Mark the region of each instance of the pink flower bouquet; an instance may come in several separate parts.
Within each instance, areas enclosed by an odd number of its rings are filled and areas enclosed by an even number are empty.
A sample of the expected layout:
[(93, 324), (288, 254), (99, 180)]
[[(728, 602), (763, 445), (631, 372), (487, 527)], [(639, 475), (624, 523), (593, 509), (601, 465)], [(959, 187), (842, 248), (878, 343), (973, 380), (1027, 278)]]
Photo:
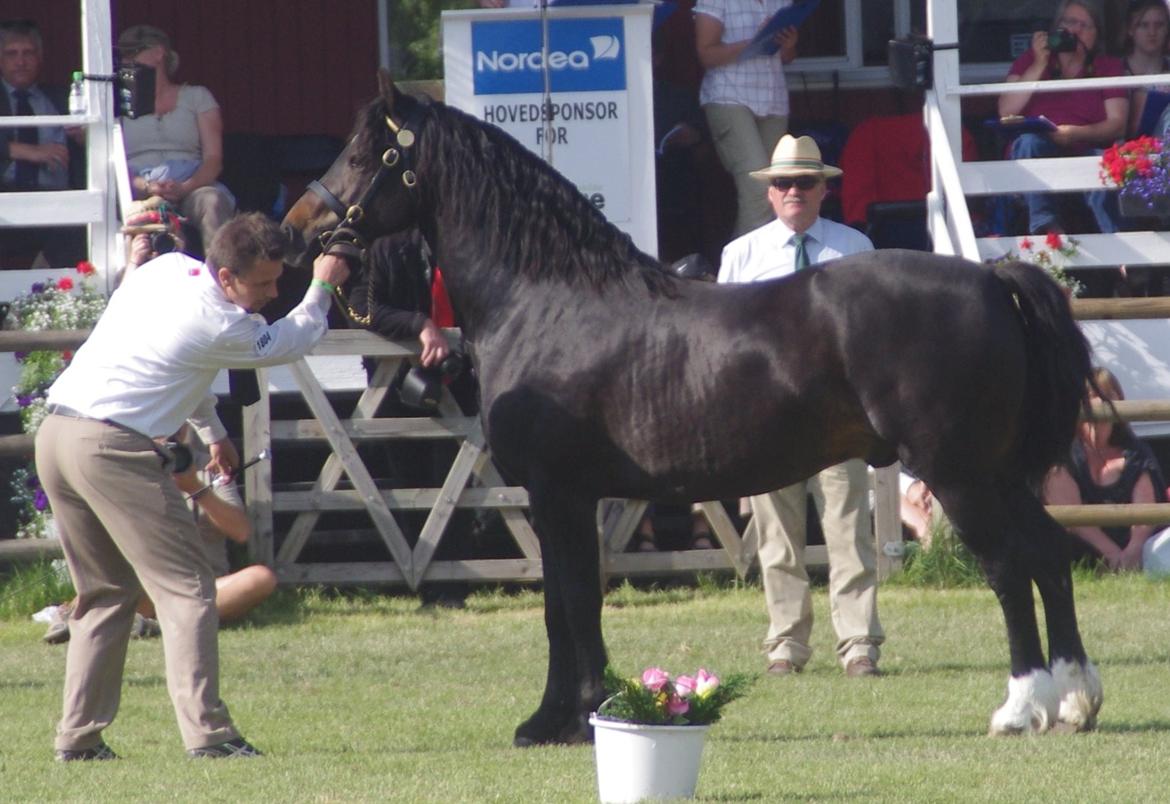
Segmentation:
[(609, 697), (598, 707), (598, 718), (634, 723), (657, 725), (704, 725), (719, 721), (724, 706), (743, 695), (754, 679), (744, 674), (734, 674), (722, 680), (702, 667), (693, 676), (681, 675), (674, 677), (659, 667), (649, 667), (639, 677), (623, 677), (611, 668), (605, 670), (605, 687)]

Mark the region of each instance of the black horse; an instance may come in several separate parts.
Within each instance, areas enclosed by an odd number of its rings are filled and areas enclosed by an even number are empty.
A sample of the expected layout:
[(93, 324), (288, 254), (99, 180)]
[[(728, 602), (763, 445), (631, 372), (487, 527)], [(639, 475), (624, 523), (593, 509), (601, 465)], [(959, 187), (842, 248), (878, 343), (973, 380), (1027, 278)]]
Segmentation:
[[(1100, 679), (1085, 654), (1076, 621), (1070, 572), (1059, 545), (1066, 536), (1033, 492), (1051, 466), (1068, 454), (1090, 371), (1089, 351), (1059, 287), (1035, 266), (1011, 262), (990, 268), (945, 256), (890, 250), (841, 259), (777, 281), (721, 286), (677, 279), (605, 220), (569, 182), (497, 128), (453, 109), (399, 94), (384, 74), (380, 96), (360, 113), (352, 140), (316, 188), (298, 200), (284, 221), (304, 263), (320, 239), (328, 250), (355, 251), (370, 237), (417, 225), (440, 263), (481, 383), (481, 413), (494, 460), (529, 491), (532, 521), (541, 541), (549, 660), (545, 694), (536, 712), (516, 729), (516, 745), (589, 740), (588, 715), (603, 699), (602, 672), (607, 660), (602, 636), (596, 504), (604, 496), (684, 503), (762, 493), (800, 480), (854, 456), (880, 467), (900, 459), (933, 490), (982, 566), (1007, 619), (1011, 666), (1007, 699), (990, 720), (992, 733), (1044, 731), (1060, 719), (1081, 730), (1093, 727), (1101, 701)], [(1037, 585), (1045, 607), (1051, 663), (1045, 661), (1030, 584)]]

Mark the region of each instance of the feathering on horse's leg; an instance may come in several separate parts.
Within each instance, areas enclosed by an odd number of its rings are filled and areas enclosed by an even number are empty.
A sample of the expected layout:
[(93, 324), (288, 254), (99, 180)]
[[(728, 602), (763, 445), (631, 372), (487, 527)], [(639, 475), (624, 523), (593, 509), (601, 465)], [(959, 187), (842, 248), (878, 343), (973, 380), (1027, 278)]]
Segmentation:
[(520, 746), (548, 743), (570, 743), (587, 741), (592, 737), (587, 717), (603, 700), (602, 674), (607, 660), (601, 634), (601, 591), (599, 581), (599, 557), (595, 523), (596, 503), (530, 489), (530, 506), (534, 527), (541, 541), (545, 599), (545, 620), (549, 643), (549, 668), (545, 693), (536, 712), (516, 729), (514, 744)]
[(1031, 573), (1025, 563), (1027, 555), (1021, 548), (1022, 533), (1020, 523), (1014, 520), (1001, 492), (990, 483), (970, 484), (940, 487), (934, 489), (961, 538), (980, 562), (989, 584), (999, 600), (1008, 634), (1011, 669), (1006, 700), (992, 715), (989, 731), (991, 735), (1042, 733), (1056, 723), (1059, 709), (1059, 695), (1044, 658), (1031, 586)]
[(1078, 732), (1094, 729), (1103, 700), (1103, 690), (1097, 669), (1087, 658), (1077, 623), (1070, 563), (1063, 542), (1069, 536), (1060, 525), (1048, 515), (1039, 499), (1022, 484), (1015, 494), (1018, 500), (1015, 506), (1017, 514), (1029, 537), (1030, 564), (1034, 567), (1033, 577), (1044, 604), (1050, 660), (1050, 668), (1059, 696), (1059, 720)]

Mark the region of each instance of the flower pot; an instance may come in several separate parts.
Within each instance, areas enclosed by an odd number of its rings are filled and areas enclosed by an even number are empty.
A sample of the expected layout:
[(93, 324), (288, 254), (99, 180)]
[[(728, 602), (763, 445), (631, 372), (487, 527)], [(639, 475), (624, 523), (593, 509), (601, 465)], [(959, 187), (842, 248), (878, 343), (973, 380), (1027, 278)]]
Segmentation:
[(607, 804), (639, 801), (649, 798), (692, 798), (696, 787), (703, 747), (709, 725), (689, 725), (683, 726), (638, 724), (599, 718), (594, 714), (589, 718), (594, 730), (595, 754), (600, 802)]
[(1132, 195), (1121, 193), (1118, 197), (1119, 212), (1123, 217), (1132, 218), (1170, 217), (1170, 195), (1155, 195), (1148, 199), (1142, 197), (1138, 195)]

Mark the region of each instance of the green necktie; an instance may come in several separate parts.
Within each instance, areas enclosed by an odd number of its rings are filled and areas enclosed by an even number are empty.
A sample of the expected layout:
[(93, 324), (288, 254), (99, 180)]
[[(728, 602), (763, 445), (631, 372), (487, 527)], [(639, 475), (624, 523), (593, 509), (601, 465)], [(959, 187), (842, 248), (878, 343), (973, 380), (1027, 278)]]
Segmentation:
[(797, 272), (809, 266), (810, 262), (806, 246), (808, 235), (804, 233), (798, 233), (793, 235), (792, 240), (795, 245), (795, 250), (794, 267)]

